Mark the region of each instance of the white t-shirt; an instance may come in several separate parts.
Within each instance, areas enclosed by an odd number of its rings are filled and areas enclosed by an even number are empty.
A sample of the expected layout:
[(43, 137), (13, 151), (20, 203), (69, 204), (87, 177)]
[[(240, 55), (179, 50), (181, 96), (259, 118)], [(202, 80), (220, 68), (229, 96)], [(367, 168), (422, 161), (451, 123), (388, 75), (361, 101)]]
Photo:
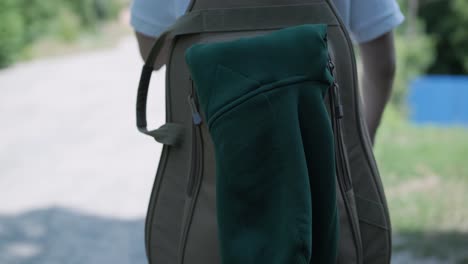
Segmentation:
[[(333, 0), (338, 12), (355, 42), (360, 43), (366, 42), (376, 38), (393, 29), (401, 23), (404, 19), (396, 0)], [(190, 1), (191, 0), (133, 0), (131, 11), (131, 24), (136, 31), (148, 36), (157, 36), (173, 23), (179, 16), (183, 15)]]

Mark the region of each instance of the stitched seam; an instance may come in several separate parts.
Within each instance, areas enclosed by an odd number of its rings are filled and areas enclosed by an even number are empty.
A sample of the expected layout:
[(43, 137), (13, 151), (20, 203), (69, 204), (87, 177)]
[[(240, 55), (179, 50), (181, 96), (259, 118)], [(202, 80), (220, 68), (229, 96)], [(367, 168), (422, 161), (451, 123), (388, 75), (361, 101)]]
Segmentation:
[(239, 75), (245, 78), (246, 79), (250, 80), (254, 82), (258, 85), (262, 85), (261, 84), (259, 81), (248, 76), (243, 73), (240, 72), (232, 69), (222, 64), (217, 64), (218, 69), (220, 67), (221, 67), (231, 72)]
[(208, 100), (207, 107), (208, 110), (212, 108), (212, 103), (213, 105), (211, 98), (215, 98), (218, 92), (218, 89), (216, 89), (215, 84), (218, 83), (217, 81), (219, 77), (220, 71), (222, 69), (244, 78), (255, 83), (260, 86), (261, 84), (260, 82), (247, 76), (244, 74), (237, 71), (235, 71), (228, 67), (224, 65), (218, 63), (217, 62), (215, 71), (215, 75), (211, 82), (209, 86), (210, 88), (208, 96)]
[(208, 126), (211, 130), (211, 128), (217, 120), (227, 112), (255, 97), (256, 95), (276, 89), (287, 87), (287, 86), (305, 82), (315, 83), (319, 85), (324, 85), (326, 82), (307, 80), (307, 77), (303, 76), (294, 76), (289, 78), (287, 80), (283, 80), (265, 85), (261, 86), (257, 89), (246, 94), (239, 98), (233, 100), (229, 102), (224, 106), (213, 114), (208, 121)]
[(360, 221), (373, 226), (378, 227), (385, 230), (390, 230), (389, 228), (375, 223), (370, 221), (370, 220), (365, 219), (361, 217), (359, 217), (359, 221)]

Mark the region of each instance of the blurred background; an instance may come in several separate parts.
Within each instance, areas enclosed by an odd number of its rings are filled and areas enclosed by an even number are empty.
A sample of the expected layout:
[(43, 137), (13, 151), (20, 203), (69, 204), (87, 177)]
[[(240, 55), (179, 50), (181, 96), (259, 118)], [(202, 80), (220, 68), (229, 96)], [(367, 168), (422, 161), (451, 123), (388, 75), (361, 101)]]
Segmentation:
[[(146, 262), (143, 240), (144, 219), (161, 147), (151, 139), (138, 133), (134, 124), (134, 106), (140, 69), (142, 64), (129, 22), (129, 0), (0, 0), (0, 263), (10, 264), (63, 263), (106, 263), (125, 264)], [(394, 234), (394, 263), (468, 263), (468, 48), (468, 0), (398, 0), (407, 20), (396, 31), (397, 71), (394, 92), (377, 135), (375, 150), (390, 209)], [(150, 90), (149, 120), (156, 126), (164, 122), (164, 68), (154, 74)]]

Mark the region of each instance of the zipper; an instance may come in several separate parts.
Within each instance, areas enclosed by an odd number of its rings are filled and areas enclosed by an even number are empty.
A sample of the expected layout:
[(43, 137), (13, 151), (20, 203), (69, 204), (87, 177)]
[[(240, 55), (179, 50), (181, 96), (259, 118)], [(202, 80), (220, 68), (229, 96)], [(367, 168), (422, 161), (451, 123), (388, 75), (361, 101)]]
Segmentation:
[(198, 176), (200, 169), (201, 164), (200, 163), (200, 158), (203, 153), (200, 153), (201, 145), (201, 127), (202, 119), (198, 109), (194, 94), (193, 80), (190, 77), (191, 84), (189, 93), (188, 100), (190, 106), (192, 119), (192, 146), (191, 161), (189, 177), (187, 185), (186, 194), (190, 197), (194, 196), (193, 195), (195, 185), (195, 181)]
[[(338, 149), (338, 153), (340, 161), (338, 163), (341, 167), (341, 176), (340, 178), (344, 186), (346, 192), (352, 188), (352, 184), (350, 176), (350, 172), (343, 140), (342, 127), (342, 120), (344, 116), (344, 111), (341, 99), (340, 93), (340, 89), (338, 84), (335, 79), (330, 89), (330, 97), (331, 103), (333, 124), (336, 143)], [(333, 77), (335, 66), (330, 58), (328, 62), (328, 67)]]
[(202, 123), (202, 119), (198, 109), (197, 104), (195, 101), (194, 94), (194, 86), (193, 81), (190, 76), (191, 87), (190, 85), (190, 88), (189, 95), (188, 99), (191, 110), (193, 125), (198, 126)]
[[(347, 195), (348, 191), (352, 189), (352, 184), (346, 150), (344, 144), (342, 130), (342, 120), (344, 116), (344, 111), (341, 99), (339, 87), (335, 79), (329, 90), (329, 97), (330, 103), (332, 124), (337, 151), (336, 156), (336, 172), (339, 185), (343, 198), (345, 207), (350, 220), (354, 239), (356, 244), (356, 253), (357, 263), (362, 263), (362, 242), (360, 238), (359, 225), (351, 207), (349, 199)], [(330, 57), (328, 63), (328, 68), (333, 77), (335, 67)]]
[(334, 118), (335, 135), (336, 143), (338, 150), (340, 170), (341, 171), (340, 176), (343, 185), (346, 192), (352, 189), (352, 183), (350, 175), (349, 165), (348, 165), (346, 152), (343, 139), (342, 128), (342, 119), (344, 115), (341, 100), (339, 93), (339, 89), (338, 85), (335, 81), (331, 88), (331, 91), (333, 103), (333, 111), (332, 111)]
[(186, 192), (189, 204), (187, 206), (187, 211), (182, 232), (180, 252), (179, 253), (179, 262), (180, 264), (184, 263), (184, 255), (187, 242), (187, 239), (197, 201), (200, 185), (202, 180), (203, 162), (203, 151), (201, 129), (202, 120), (195, 97), (193, 83), (192, 79), (190, 78), (191, 83), (188, 100), (191, 109), (192, 121), (192, 148), (190, 169)]

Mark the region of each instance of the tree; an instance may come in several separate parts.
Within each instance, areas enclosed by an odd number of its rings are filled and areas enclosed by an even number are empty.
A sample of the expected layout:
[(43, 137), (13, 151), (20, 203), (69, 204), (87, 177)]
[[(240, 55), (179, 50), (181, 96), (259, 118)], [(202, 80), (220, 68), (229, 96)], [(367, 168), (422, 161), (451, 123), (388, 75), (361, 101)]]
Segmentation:
[(435, 59), (428, 69), (428, 73), (441, 74), (468, 74), (468, 35), (465, 30), (468, 28), (468, 1), (464, 0), (427, 0), (420, 3), (419, 13), (420, 17), (425, 24), (427, 33), (431, 35), (435, 41)]

